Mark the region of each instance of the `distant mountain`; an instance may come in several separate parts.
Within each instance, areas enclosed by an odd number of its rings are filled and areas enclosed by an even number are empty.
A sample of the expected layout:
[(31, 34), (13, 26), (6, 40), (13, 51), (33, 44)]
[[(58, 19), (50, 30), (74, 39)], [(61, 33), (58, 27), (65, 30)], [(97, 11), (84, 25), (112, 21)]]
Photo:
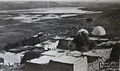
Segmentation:
[[(112, 4), (107, 3), (96, 3), (82, 2), (78, 1), (80, 2), (64, 2), (60, 1), (62, 2), (49, 1), (51, 2), (47, 1), (26, 1), (28, 2), (20, 1), (13, 1), (15, 2), (11, 1), (13, 2), (9, 1), (7, 2), (0, 2), (0, 10), (10, 10), (21, 9), (25, 9), (38, 8), (53, 7), (79, 7), (83, 6), (87, 8), (97, 8), (104, 7), (104, 8), (109, 6), (110, 5)], [(118, 4), (113, 4), (111, 5), (113, 6), (117, 6), (118, 8)]]
[(8, 10), (21, 9), (25, 9), (38, 8), (51, 7), (58, 7), (71, 6), (69, 4), (65, 3), (52, 2), (48, 2), (44, 1), (46, 2), (42, 1), (37, 1), (39, 2), (33, 1), (29, 1), (31, 2), (0, 2), (0, 10)]

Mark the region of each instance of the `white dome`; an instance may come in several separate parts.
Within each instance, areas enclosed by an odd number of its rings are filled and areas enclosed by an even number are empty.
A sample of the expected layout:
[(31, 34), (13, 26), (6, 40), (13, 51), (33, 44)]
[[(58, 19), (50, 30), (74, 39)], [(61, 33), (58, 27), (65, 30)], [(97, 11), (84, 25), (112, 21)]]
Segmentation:
[(106, 33), (105, 29), (102, 27), (100, 26), (98, 26), (94, 28), (92, 32), (93, 35), (101, 35), (99, 36), (104, 35), (106, 34)]

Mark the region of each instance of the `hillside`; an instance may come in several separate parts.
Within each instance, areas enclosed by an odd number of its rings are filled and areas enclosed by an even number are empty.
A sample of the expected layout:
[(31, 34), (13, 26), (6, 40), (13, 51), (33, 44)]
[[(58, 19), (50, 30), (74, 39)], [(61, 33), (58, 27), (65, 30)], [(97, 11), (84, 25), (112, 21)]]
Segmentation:
[(112, 10), (108, 12), (108, 11), (103, 13), (99, 18), (96, 18), (98, 19), (94, 21), (94, 25), (97, 26), (95, 25), (100, 25), (104, 27), (106, 28), (104, 29), (106, 29), (108, 34), (111, 35), (120, 35), (120, 9), (116, 9), (118, 10)]

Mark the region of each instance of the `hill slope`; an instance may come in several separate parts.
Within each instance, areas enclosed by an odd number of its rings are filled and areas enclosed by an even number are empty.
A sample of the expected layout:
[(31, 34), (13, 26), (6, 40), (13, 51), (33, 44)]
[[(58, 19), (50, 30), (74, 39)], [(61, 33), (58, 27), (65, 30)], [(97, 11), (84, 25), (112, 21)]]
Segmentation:
[(95, 27), (96, 25), (100, 25), (104, 27), (106, 28), (104, 29), (106, 29), (108, 34), (111, 35), (120, 35), (120, 9), (116, 9), (118, 10), (113, 10), (105, 12), (96, 20), (94, 22)]

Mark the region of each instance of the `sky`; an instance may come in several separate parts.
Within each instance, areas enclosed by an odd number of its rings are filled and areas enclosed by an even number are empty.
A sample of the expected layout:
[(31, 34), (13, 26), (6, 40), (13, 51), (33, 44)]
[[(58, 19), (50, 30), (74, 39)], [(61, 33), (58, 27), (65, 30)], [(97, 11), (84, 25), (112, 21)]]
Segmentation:
[(86, 1), (89, 2), (87, 1), (92, 2), (120, 2), (120, 0), (0, 0), (1, 1)]
[(113, 3), (120, 4), (120, 0), (0, 0), (0, 2), (3, 1), (22, 1), (20, 2), (25, 1), (58, 1), (56, 2), (64, 1), (68, 1), (66, 2), (72, 1), (76, 1), (89, 2), (102, 3)]

